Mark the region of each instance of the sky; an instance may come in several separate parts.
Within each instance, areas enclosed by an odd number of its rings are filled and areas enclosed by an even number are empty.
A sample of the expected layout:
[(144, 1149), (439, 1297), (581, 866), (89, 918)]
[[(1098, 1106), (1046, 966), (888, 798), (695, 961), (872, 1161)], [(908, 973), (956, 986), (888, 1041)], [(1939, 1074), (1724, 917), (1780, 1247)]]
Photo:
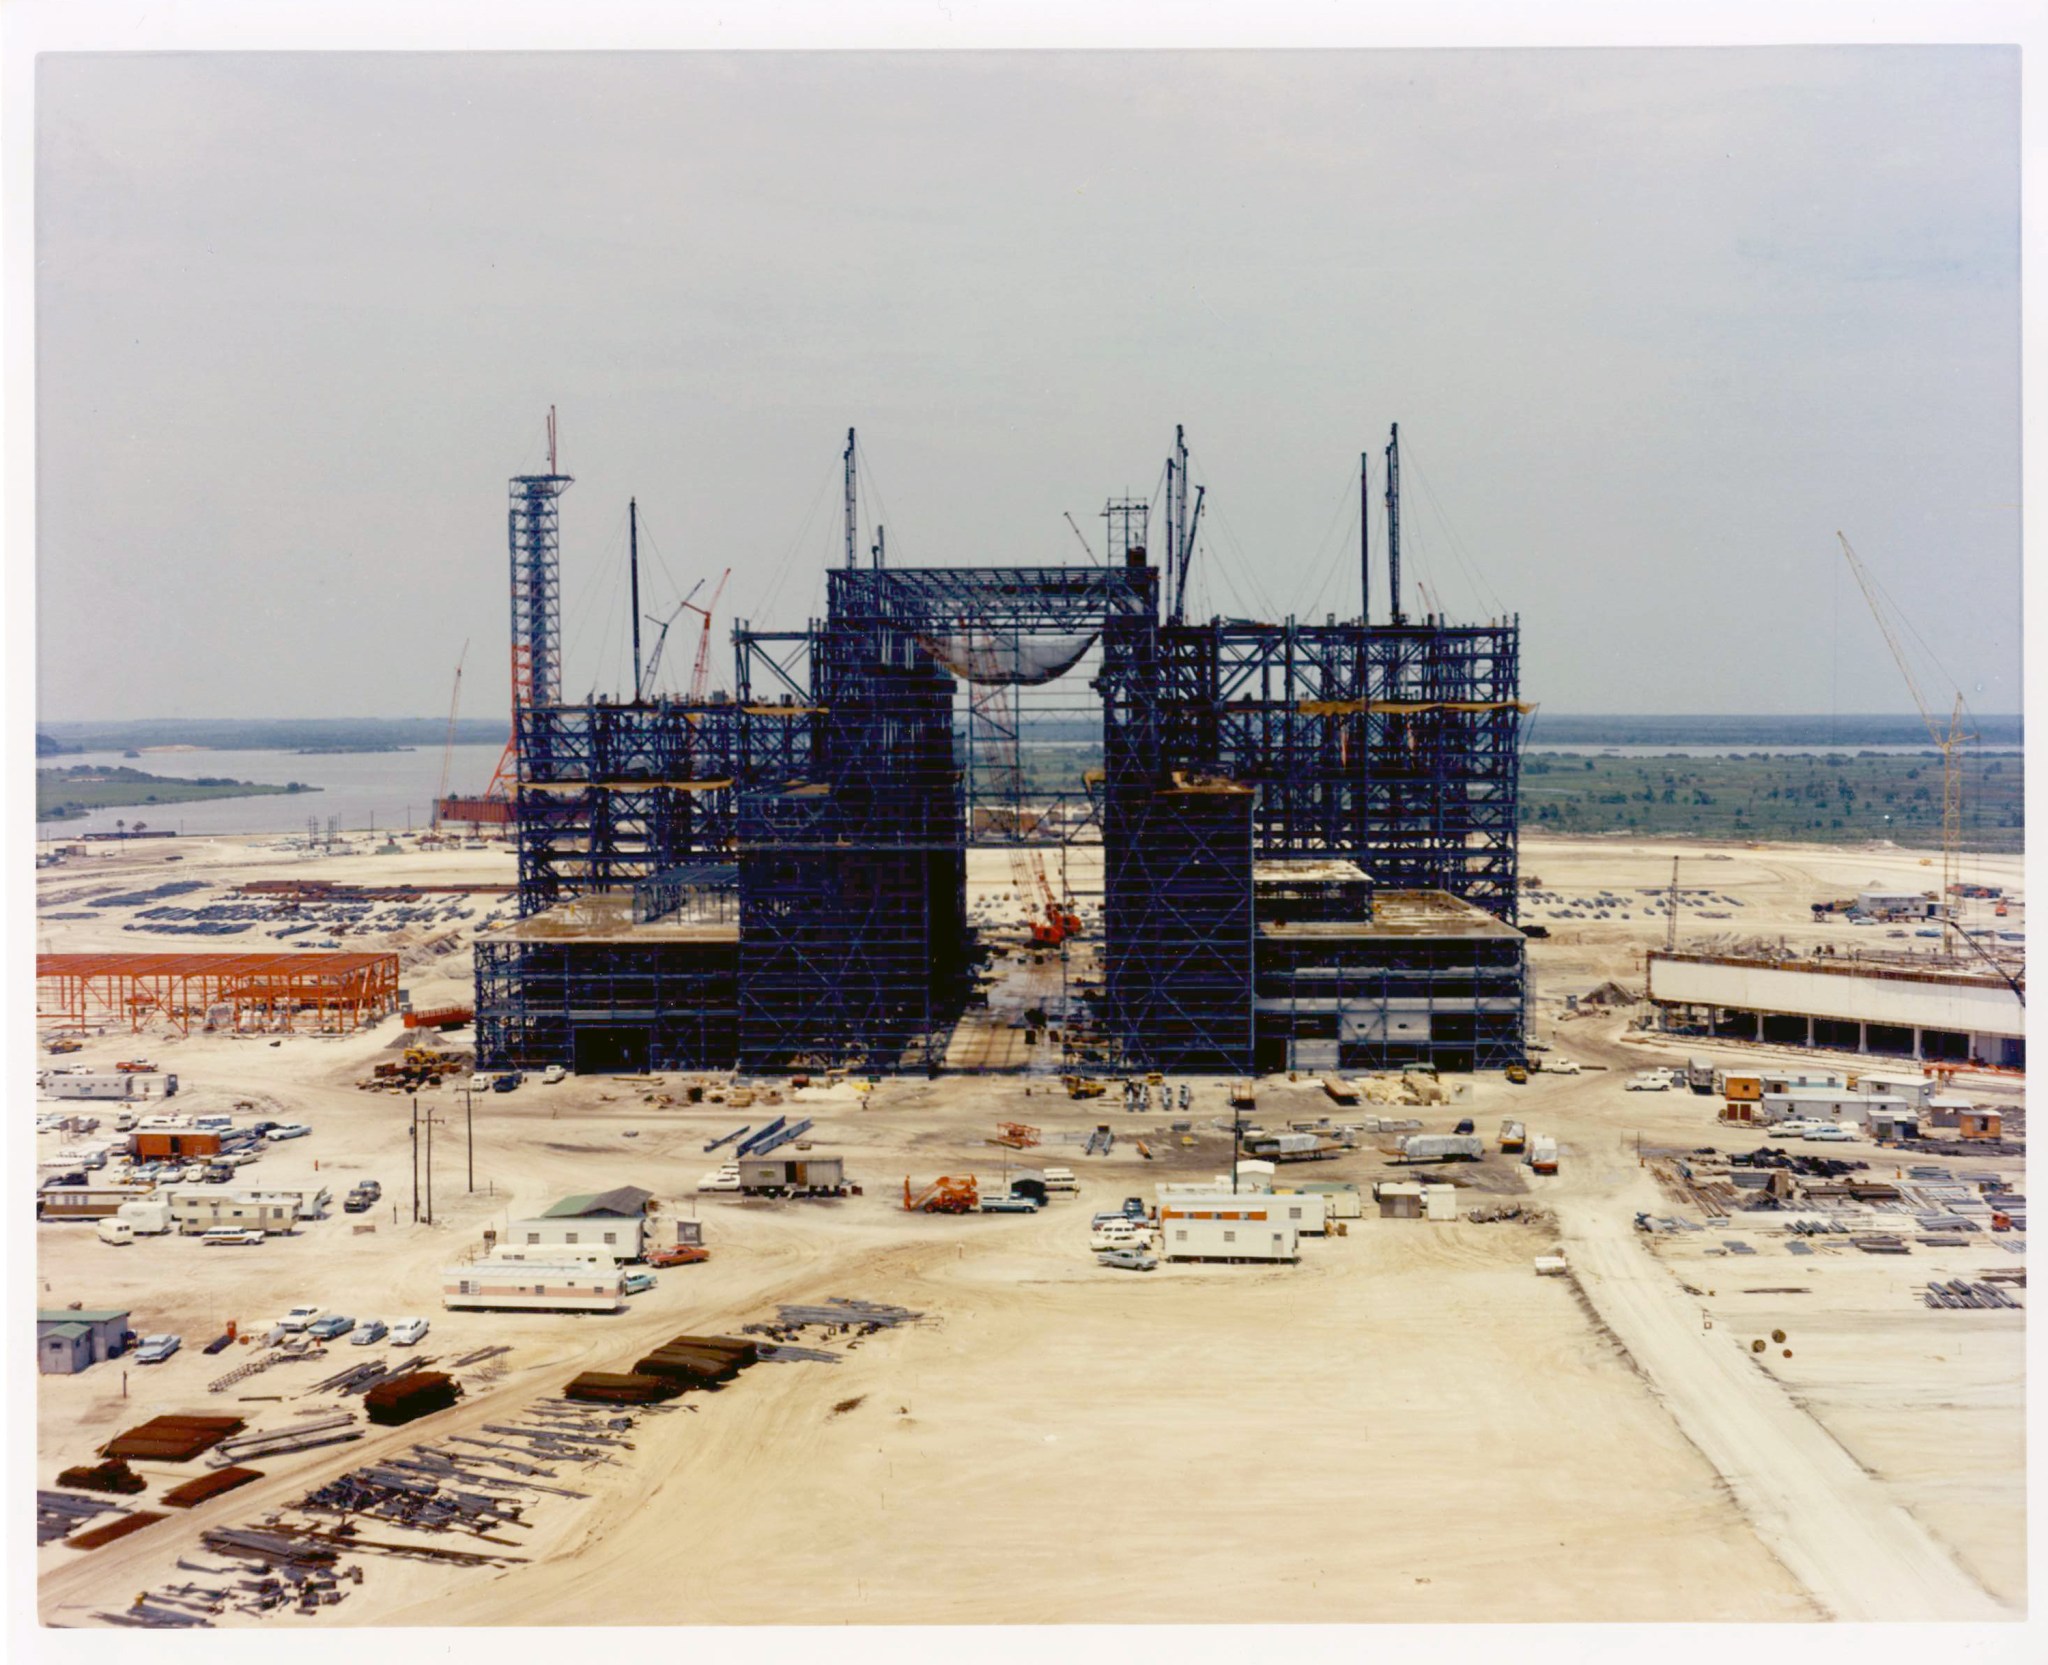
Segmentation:
[[(1206, 494), (1192, 610), (1248, 618), (1357, 613), (1359, 455), (1370, 452), (1376, 500), (1389, 424), (1400, 422), (1407, 610), (1522, 620), (1524, 697), (1568, 713), (1910, 712), (1913, 703), (1835, 540), (1841, 530), (1898, 605), (1929, 702), (2020, 709), (2019, 52), (2007, 46), (1652, 50), (44, 55), (35, 74), (38, 717), (418, 716), (444, 711), (465, 650), (465, 716), (506, 703), (505, 478), (545, 466), (544, 413), (559, 411), (567, 689), (626, 687), (626, 499), (639, 498), (645, 614), (728, 568), (713, 667), (725, 681), (729, 621), (791, 629), (822, 608), (824, 568), (842, 559), (839, 460), (849, 425), (860, 430), (862, 548), (882, 521), (892, 565), (1058, 563), (1101, 555), (1105, 498), (1154, 495), (1178, 423)], [(1375, 520), (1372, 614), (1385, 617), (1384, 530)], [(698, 625), (685, 613), (667, 652), (682, 666)]]

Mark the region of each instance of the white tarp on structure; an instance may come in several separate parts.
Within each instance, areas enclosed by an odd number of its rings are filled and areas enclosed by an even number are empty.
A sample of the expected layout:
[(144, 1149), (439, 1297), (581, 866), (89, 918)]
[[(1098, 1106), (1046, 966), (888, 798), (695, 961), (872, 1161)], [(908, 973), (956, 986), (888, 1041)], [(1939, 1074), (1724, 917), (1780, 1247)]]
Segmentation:
[(953, 674), (974, 684), (1035, 686), (1052, 680), (1072, 669), (1093, 645), (1099, 632), (1071, 635), (1027, 636), (1013, 632), (1000, 639), (988, 632), (970, 631), (920, 635), (919, 642)]

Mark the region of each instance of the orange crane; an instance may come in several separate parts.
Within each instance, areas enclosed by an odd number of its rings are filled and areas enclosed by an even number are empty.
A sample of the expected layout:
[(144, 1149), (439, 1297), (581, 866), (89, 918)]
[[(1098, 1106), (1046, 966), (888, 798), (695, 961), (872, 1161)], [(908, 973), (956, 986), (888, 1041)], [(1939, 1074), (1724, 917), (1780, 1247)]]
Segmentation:
[(701, 614), (703, 625), (694, 664), (690, 693), (691, 704), (702, 704), (706, 697), (713, 612), (732, 570), (728, 567), (722, 575), (708, 604), (700, 607), (686, 600), (684, 606)]
[(1060, 904), (1049, 882), (1042, 853), (1034, 849), (1028, 855), (1028, 871), (1037, 888), (1043, 905), (1044, 920), (1033, 919), (1029, 922), (1033, 945), (1037, 947), (1057, 947), (1070, 938), (1081, 934), (1082, 924), (1077, 914)]
[(916, 1188), (907, 1176), (904, 1182), (903, 1207), (906, 1211), (951, 1214), (972, 1213), (979, 1205), (978, 1183), (973, 1175), (960, 1177), (942, 1176), (922, 1188)]

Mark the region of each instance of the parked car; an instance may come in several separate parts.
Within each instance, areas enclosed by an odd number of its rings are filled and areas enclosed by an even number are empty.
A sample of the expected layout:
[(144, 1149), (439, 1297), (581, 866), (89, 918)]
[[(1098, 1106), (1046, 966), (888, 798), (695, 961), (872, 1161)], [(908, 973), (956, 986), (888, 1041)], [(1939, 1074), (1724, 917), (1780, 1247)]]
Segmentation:
[(492, 1086), (492, 1091), (499, 1093), (510, 1093), (520, 1086), (523, 1079), (519, 1072), (510, 1071), (499, 1075)]
[(266, 1239), (266, 1235), (261, 1229), (222, 1227), (209, 1229), (200, 1235), (202, 1246), (253, 1246), (262, 1244)]
[(543, 1084), (550, 1085), (560, 1083), (566, 1076), (566, 1071), (561, 1065), (550, 1065), (543, 1073), (541, 1079)]
[(1542, 1067), (1545, 1072), (1568, 1075), (1577, 1075), (1582, 1073), (1580, 1065), (1575, 1061), (1563, 1058), (1552, 1058), (1544, 1061)]
[(423, 1317), (405, 1317), (391, 1322), (389, 1338), (395, 1345), (408, 1346), (414, 1345), (428, 1334), (430, 1327), (429, 1320)]
[(671, 1245), (650, 1250), (645, 1257), (646, 1264), (651, 1267), (668, 1267), (700, 1263), (709, 1260), (708, 1250), (700, 1246), (690, 1245)]
[(285, 1124), (271, 1127), (266, 1133), (266, 1137), (274, 1142), (308, 1136), (313, 1129), (304, 1124)]
[(202, 1176), (203, 1182), (210, 1184), (223, 1184), (231, 1181), (234, 1174), (233, 1166), (217, 1162), (206, 1165)]
[(182, 1344), (182, 1337), (173, 1333), (143, 1336), (135, 1354), (135, 1362), (139, 1364), (150, 1364), (163, 1362), (179, 1350)]
[(289, 1310), (284, 1316), (277, 1320), (277, 1326), (289, 1332), (303, 1331), (323, 1314), (324, 1309), (317, 1305), (301, 1305)]
[(366, 1179), (358, 1182), (355, 1188), (368, 1196), (373, 1202), (381, 1198), (381, 1183), (374, 1179)]
[(251, 1124), (249, 1131), (258, 1135), (266, 1135), (280, 1124), (273, 1120), (259, 1120)]
[(738, 1192), (741, 1188), (737, 1167), (728, 1165), (705, 1175), (698, 1182), (696, 1188), (699, 1192)]
[(206, 1179), (209, 1164), (204, 1163), (194, 1163), (183, 1168), (178, 1177), (183, 1184), (202, 1184)]
[(654, 1288), (657, 1280), (649, 1271), (634, 1271), (626, 1274), (622, 1281), (622, 1293), (629, 1295), (640, 1293)]
[(365, 1319), (355, 1330), (351, 1337), (351, 1344), (361, 1346), (371, 1345), (385, 1338), (389, 1332), (389, 1328), (383, 1321), (375, 1319)]
[(1454, 1132), (1461, 1135), (1474, 1133), (1475, 1129), (1474, 1121), (1470, 1118), (1464, 1118), (1457, 1123)]
[(468, 1084), (469, 1091), (484, 1092), (491, 1090), (495, 1079), (490, 1072), (477, 1072), (472, 1075)]
[(1626, 1091), (1668, 1091), (1670, 1087), (1669, 1078), (1662, 1072), (1646, 1072), (1635, 1073), (1625, 1084)]
[(350, 1192), (345, 1198), (343, 1206), (346, 1212), (354, 1213), (367, 1212), (373, 1205), (373, 1199), (365, 1192), (359, 1189)]
[(1516, 1063), (1508, 1065), (1505, 1071), (1506, 1080), (1510, 1083), (1519, 1085), (1526, 1084), (1528, 1077), (1528, 1069), (1522, 1064)]
[(306, 1326), (306, 1333), (314, 1339), (325, 1341), (334, 1339), (347, 1333), (355, 1327), (355, 1320), (349, 1315), (333, 1314), (315, 1320)]
[(1109, 1249), (1097, 1255), (1098, 1264), (1111, 1268), (1150, 1271), (1156, 1269), (1159, 1263), (1158, 1256), (1147, 1249), (1132, 1247)]

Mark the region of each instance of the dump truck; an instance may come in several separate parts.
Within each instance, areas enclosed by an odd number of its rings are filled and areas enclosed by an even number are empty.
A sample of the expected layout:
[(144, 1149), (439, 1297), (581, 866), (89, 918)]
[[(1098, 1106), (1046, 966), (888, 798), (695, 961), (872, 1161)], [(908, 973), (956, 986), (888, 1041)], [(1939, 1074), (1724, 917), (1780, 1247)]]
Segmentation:
[(1528, 1161), (1533, 1171), (1540, 1174), (1556, 1174), (1558, 1167), (1558, 1150), (1554, 1138), (1544, 1135), (1536, 1135), (1529, 1144)]
[(1411, 1134), (1399, 1140), (1399, 1158), (1406, 1163), (1480, 1160), (1484, 1155), (1483, 1139), (1476, 1135), (1440, 1134)]
[(1071, 1075), (1064, 1078), (1064, 1084), (1070, 1098), (1078, 1100), (1092, 1099), (1104, 1096), (1106, 1089), (1105, 1083), (1093, 1079), (1076, 1075)]

